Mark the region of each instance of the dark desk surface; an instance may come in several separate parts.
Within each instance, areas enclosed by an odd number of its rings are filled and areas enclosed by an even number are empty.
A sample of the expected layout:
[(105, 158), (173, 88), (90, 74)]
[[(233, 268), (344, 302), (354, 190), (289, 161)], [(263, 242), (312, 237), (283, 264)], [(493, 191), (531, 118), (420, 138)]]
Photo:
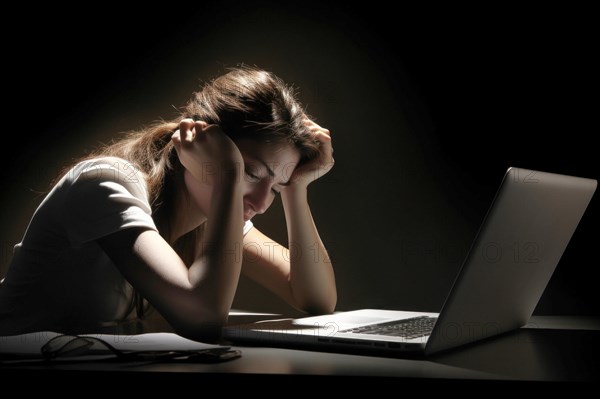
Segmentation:
[(579, 317), (534, 316), (528, 326), (517, 331), (447, 352), (421, 359), (395, 358), (277, 348), (255, 347), (239, 347), (243, 353), (242, 357), (232, 361), (216, 364), (165, 364), (91, 363), (18, 366), (0, 365), (0, 374), (28, 372), (44, 373), (50, 371), (76, 372), (79, 376), (88, 371), (117, 373), (134, 377), (142, 375), (151, 378), (167, 375), (187, 375), (196, 378), (217, 378), (227, 376), (229, 381), (246, 376), (344, 376), (346, 380), (358, 381), (362, 378), (381, 377), (397, 377), (420, 381), (424, 378), (436, 380), (488, 381), (595, 381), (600, 379), (600, 319)]

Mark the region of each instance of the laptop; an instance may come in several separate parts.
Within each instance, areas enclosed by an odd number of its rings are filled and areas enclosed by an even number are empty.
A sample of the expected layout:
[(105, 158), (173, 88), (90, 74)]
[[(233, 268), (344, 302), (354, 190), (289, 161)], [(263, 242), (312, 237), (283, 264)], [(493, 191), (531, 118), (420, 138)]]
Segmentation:
[(224, 338), (235, 343), (251, 343), (267, 346), (315, 348), (333, 352), (343, 349), (409, 353), (427, 355), (454, 348), (523, 327), (528, 322), (568, 243), (595, 192), (597, 180), (511, 167), (507, 171), (440, 312), (438, 313), (372, 309), (339, 312), (329, 315), (292, 319), (266, 320), (247, 324), (226, 326), (223, 331)]

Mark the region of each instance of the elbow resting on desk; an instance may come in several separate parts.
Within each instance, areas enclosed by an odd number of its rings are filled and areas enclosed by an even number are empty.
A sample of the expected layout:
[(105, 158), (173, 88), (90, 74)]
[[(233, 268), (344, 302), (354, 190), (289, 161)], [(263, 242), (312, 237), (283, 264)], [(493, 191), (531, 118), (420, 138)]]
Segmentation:
[(227, 323), (228, 317), (228, 313), (207, 312), (196, 312), (191, 318), (172, 320), (174, 319), (168, 320), (169, 324), (173, 327), (174, 331), (179, 335), (186, 338), (197, 341), (210, 342), (218, 340), (220, 338), (221, 330)]
[(302, 307), (303, 311), (310, 315), (317, 315), (332, 314), (335, 310), (335, 301), (332, 305), (314, 304), (309, 305)]
[(300, 300), (296, 297), (297, 308), (302, 311), (310, 315), (317, 315), (330, 314), (334, 312), (336, 307), (337, 299), (337, 293), (335, 287), (332, 289), (325, 293), (321, 297), (313, 296)]

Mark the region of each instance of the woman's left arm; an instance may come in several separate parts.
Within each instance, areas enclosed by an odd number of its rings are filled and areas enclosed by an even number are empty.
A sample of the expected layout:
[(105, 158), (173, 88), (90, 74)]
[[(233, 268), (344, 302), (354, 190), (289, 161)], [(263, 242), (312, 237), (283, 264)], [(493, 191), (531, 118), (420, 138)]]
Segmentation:
[(295, 169), (290, 180), (290, 184), (281, 191), (287, 226), (289, 250), (273, 241), (255, 229), (251, 230), (244, 239), (244, 255), (243, 272), (268, 288), (297, 308), (313, 314), (330, 313), (334, 311), (337, 300), (335, 277), (331, 262), (314, 222), (307, 198), (307, 188), (310, 183), (327, 173), (333, 166), (331, 136), (328, 130), (308, 119), (304, 121), (320, 144), (320, 152), (319, 157)]
[(308, 203), (306, 187), (297, 187), (291, 186), (281, 192), (286, 218), (289, 242), (289, 261), (290, 265), (289, 282), (294, 299), (299, 308), (308, 312), (317, 314), (330, 313), (335, 309), (337, 298), (335, 279), (333, 268), (329, 257), (315, 225)]

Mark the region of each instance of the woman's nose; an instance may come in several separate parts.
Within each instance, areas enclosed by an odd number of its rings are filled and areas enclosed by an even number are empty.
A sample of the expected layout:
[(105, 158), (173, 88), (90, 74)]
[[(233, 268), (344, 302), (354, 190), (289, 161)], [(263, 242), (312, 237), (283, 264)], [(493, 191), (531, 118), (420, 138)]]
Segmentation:
[(257, 214), (262, 214), (267, 210), (270, 205), (271, 201), (269, 193), (270, 188), (260, 187), (256, 187), (246, 195), (245, 198), (245, 202), (248, 203)]

